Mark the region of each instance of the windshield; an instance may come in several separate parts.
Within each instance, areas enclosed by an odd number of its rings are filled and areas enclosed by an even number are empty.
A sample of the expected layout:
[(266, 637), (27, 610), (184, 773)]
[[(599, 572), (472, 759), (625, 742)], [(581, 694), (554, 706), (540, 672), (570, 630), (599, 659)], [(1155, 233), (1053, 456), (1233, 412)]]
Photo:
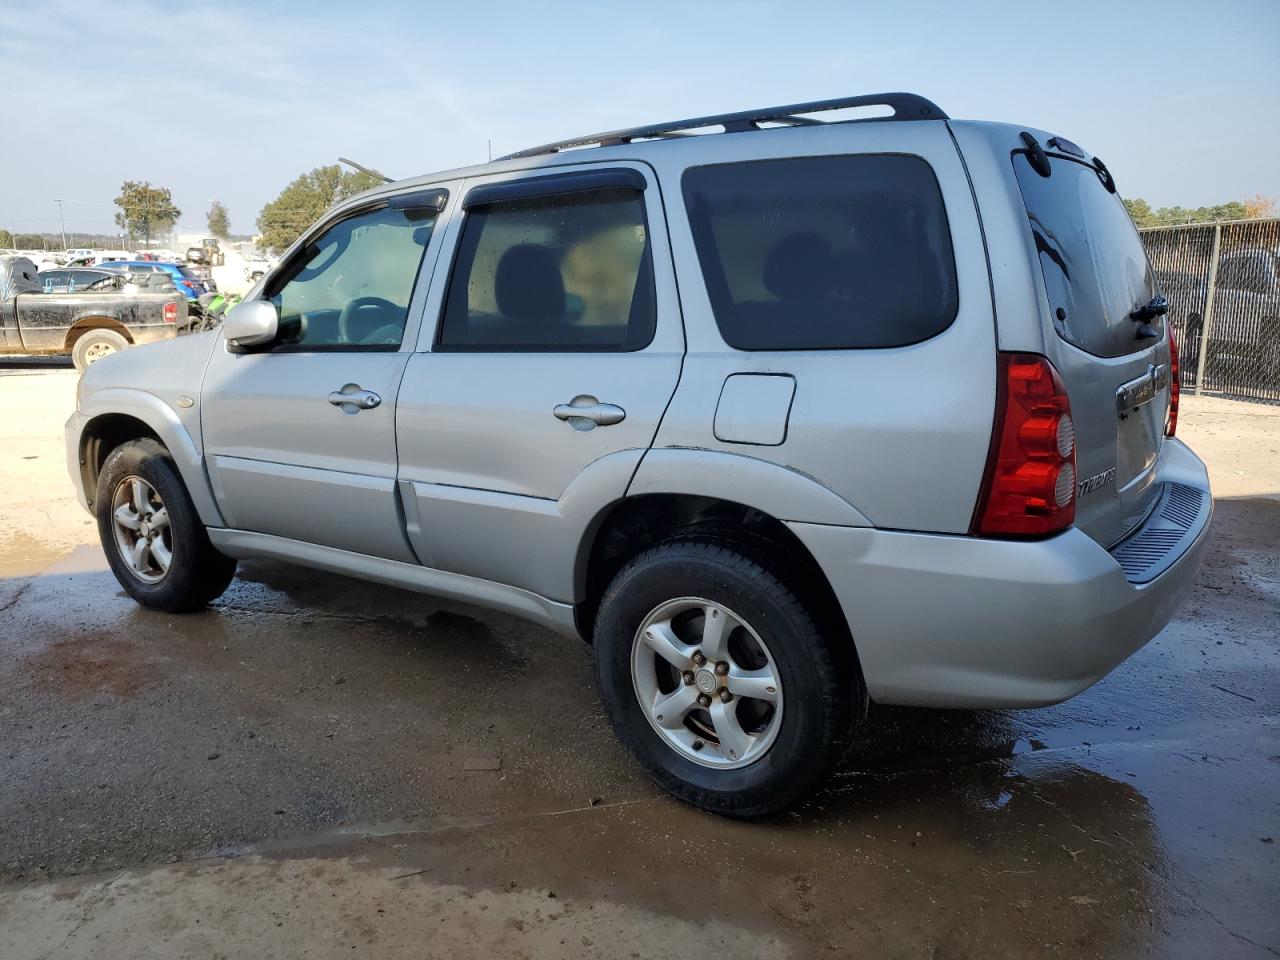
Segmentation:
[[(1150, 348), (1153, 339), (1137, 340), (1137, 325), (1128, 315), (1154, 298), (1157, 288), (1141, 240), (1119, 196), (1108, 191), (1093, 166), (1073, 160), (1052, 156), (1050, 177), (1037, 174), (1024, 152), (1014, 154), (1013, 163), (1037, 249), (1055, 328), (1060, 337), (1096, 356), (1116, 357)], [(1157, 331), (1163, 332), (1161, 317), (1150, 321)]]

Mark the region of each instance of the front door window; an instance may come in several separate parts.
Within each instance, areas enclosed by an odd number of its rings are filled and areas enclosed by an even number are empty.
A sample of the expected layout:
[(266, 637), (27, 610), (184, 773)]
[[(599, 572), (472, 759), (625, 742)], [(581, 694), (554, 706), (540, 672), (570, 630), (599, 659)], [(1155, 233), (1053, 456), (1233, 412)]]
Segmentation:
[(399, 350), (417, 275), (438, 212), (434, 205), (427, 207), (383, 207), (342, 220), (311, 241), (267, 293), (270, 300), (277, 307), (280, 317), (277, 349), (308, 350)]

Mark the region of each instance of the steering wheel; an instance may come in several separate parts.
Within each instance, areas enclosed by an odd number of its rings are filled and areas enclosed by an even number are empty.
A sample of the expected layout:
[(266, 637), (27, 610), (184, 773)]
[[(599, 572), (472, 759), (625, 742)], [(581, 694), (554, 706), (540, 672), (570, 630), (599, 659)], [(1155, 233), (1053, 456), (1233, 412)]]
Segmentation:
[(363, 340), (352, 337), (353, 319), (356, 313), (361, 310), (371, 309), (388, 310), (394, 312), (402, 310), (399, 306), (382, 297), (372, 296), (363, 296), (350, 301), (342, 310), (338, 319), (338, 339), (340, 343), (359, 343)]

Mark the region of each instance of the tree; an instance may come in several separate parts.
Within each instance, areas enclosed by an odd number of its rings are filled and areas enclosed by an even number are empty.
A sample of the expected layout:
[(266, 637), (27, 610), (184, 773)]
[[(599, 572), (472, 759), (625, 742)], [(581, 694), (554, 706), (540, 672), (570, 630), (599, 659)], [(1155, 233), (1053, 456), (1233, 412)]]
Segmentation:
[(1156, 225), (1155, 214), (1148, 202), (1140, 198), (1124, 199), (1123, 202), (1136, 226), (1143, 227)]
[(226, 206), (217, 200), (213, 200), (207, 217), (207, 224), (210, 234), (221, 240), (227, 240), (230, 234), (229, 219), (229, 214)]
[(0, 248), (7, 249), (12, 249), (15, 247), (13, 234), (8, 230), (4, 229), (0, 229)]
[(1195, 208), (1184, 208), (1180, 206), (1163, 207), (1153, 211), (1148, 202), (1140, 198), (1132, 198), (1123, 201), (1137, 227), (1215, 222), (1215, 221), (1244, 219), (1248, 216), (1246, 204), (1238, 201), (1232, 201), (1220, 204)]
[(1258, 192), (1254, 197), (1244, 202), (1245, 217), (1251, 219), (1275, 218), (1280, 212), (1277, 209), (1277, 202), (1275, 198), (1265, 196)]
[(169, 188), (154, 187), (148, 182), (125, 181), (114, 203), (122, 209), (115, 216), (115, 222), (133, 238), (140, 236), (149, 244), (152, 232), (162, 233), (170, 229), (181, 215), (181, 211), (173, 204)]
[(361, 172), (344, 172), (337, 164), (316, 168), (298, 177), (282, 190), (278, 197), (264, 206), (256, 222), (262, 237), (260, 244), (264, 249), (279, 252), (291, 245), (305, 230), (337, 202), (381, 183), (377, 178)]

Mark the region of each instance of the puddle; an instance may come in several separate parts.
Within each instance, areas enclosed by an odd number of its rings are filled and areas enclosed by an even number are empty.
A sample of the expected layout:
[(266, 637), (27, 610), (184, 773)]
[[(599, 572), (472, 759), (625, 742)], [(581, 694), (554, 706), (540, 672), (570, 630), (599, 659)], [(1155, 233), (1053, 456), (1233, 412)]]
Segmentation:
[(50, 544), (21, 529), (0, 532), (0, 578), (13, 578), (35, 575), (69, 552), (71, 548), (66, 543)]

